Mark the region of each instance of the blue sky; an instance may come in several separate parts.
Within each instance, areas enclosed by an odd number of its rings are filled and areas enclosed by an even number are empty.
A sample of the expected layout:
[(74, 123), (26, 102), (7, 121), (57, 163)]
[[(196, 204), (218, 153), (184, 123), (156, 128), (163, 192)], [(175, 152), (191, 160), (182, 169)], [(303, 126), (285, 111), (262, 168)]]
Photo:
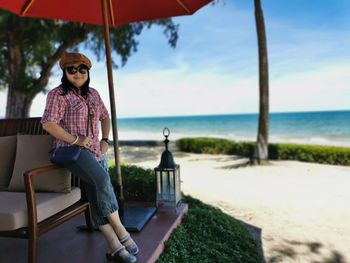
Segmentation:
[[(179, 37), (176, 49), (171, 49), (162, 33), (162, 29), (155, 27), (144, 32), (139, 38), (138, 52), (131, 57), (125, 67), (113, 71), (117, 102), (118, 117), (218, 114), (237, 113), (258, 113), (258, 69), (257, 46), (253, 0), (236, 0), (204, 7), (192, 16), (174, 18), (175, 22), (180, 24)], [(346, 0), (262, 0), (267, 33), (270, 82), (270, 112), (330, 110), (350, 109), (350, 1)], [(93, 62), (91, 85), (99, 90), (106, 104), (109, 105), (106, 68), (104, 62), (99, 62), (88, 52)], [(46, 95), (40, 94), (35, 98), (31, 111), (31, 116), (40, 116), (43, 111)], [(57, 69), (50, 83), (50, 88), (56, 86), (61, 72)], [(1, 107), (0, 116), (4, 115), (6, 94), (2, 92), (0, 98)], [(114, 61), (119, 61), (119, 57), (114, 57)]]

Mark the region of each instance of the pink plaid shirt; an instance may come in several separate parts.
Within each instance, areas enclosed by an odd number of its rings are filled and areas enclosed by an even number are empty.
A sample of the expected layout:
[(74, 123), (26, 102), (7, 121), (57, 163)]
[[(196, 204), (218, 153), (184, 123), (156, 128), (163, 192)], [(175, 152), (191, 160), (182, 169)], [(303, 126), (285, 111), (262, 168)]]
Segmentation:
[[(62, 86), (59, 86), (48, 92), (45, 110), (40, 123), (44, 123), (50, 121), (57, 123), (59, 125), (69, 133), (75, 136), (88, 136), (93, 138), (93, 144), (87, 149), (94, 154), (99, 161), (103, 159), (100, 147), (99, 134), (99, 129), (98, 125), (99, 121), (109, 117), (108, 112), (98, 92), (94, 89), (90, 88), (86, 99), (72, 91), (70, 91), (64, 96), (62, 96), (63, 90)], [(66, 146), (70, 145), (70, 144), (56, 138), (55, 147)], [(88, 122), (88, 112), (90, 115), (90, 120), (88, 129), (87, 130)]]

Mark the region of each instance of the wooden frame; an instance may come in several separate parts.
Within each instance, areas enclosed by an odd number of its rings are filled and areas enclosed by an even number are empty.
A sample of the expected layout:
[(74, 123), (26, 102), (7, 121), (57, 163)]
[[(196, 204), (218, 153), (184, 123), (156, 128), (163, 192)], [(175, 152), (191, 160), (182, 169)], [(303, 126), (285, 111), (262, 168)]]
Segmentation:
[[(89, 232), (93, 231), (91, 212), (90, 204), (83, 195), (83, 190), (82, 193), (82, 197), (79, 201), (67, 208), (39, 223), (37, 220), (36, 197), (33, 183), (33, 179), (36, 175), (60, 168), (58, 165), (53, 164), (44, 167), (40, 167), (29, 170), (24, 173), (25, 191), (28, 213), (28, 227), (21, 228), (16, 230), (8, 231), (0, 231), (0, 236), (20, 238), (28, 239), (28, 263), (35, 263), (37, 259), (37, 241), (40, 236), (55, 227), (84, 212), (86, 222)], [(0, 137), (5, 136), (16, 135), (16, 133), (38, 135), (47, 134), (42, 128), (40, 121), (40, 118), (29, 118), (25, 119), (4, 119), (0, 120)], [(79, 186), (79, 180), (73, 174), (72, 179), (72, 186)]]

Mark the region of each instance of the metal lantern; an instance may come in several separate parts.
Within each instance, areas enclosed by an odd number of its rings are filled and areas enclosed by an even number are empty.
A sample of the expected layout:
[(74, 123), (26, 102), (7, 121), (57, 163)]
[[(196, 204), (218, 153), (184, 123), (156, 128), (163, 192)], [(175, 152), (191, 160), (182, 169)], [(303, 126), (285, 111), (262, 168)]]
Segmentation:
[(160, 164), (154, 169), (155, 171), (157, 187), (157, 197), (156, 195), (157, 206), (171, 206), (176, 207), (181, 199), (180, 178), (180, 166), (174, 162), (173, 154), (168, 150), (168, 142), (169, 144), (168, 136), (170, 135), (170, 131), (168, 128), (164, 128), (163, 133), (165, 137), (164, 144), (165, 142), (165, 150), (162, 154)]

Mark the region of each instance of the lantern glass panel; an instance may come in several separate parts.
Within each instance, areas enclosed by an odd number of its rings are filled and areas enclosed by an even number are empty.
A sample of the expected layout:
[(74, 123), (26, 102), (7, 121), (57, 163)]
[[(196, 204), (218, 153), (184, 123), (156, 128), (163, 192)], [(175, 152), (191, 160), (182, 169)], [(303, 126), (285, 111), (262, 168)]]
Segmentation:
[(181, 199), (181, 188), (180, 171), (179, 167), (178, 165), (178, 169), (175, 170), (175, 181), (176, 179), (175, 188), (175, 202), (178, 203)]
[(161, 171), (157, 170), (156, 173), (157, 190), (157, 198), (160, 196), (158, 196), (161, 192)]
[(175, 183), (174, 179), (175, 181), (174, 171), (168, 171), (169, 180), (170, 184), (170, 196), (172, 201), (173, 199), (173, 197), (172, 197), (175, 193)]
[(161, 172), (162, 184), (162, 199), (167, 201), (168, 199), (169, 201), (169, 191), (170, 193), (169, 186), (169, 182), (168, 173), (167, 171), (163, 171)]

